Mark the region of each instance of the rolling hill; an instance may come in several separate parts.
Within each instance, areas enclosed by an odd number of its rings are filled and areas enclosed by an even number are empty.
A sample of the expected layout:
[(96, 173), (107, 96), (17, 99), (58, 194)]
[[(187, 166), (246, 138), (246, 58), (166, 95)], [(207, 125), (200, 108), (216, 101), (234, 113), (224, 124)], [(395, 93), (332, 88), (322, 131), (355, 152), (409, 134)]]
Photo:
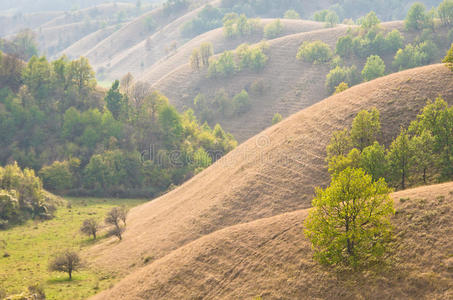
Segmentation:
[(92, 247), (85, 255), (93, 266), (123, 275), (142, 267), (145, 259), (153, 264), (177, 249), (216, 231), (240, 224), (309, 208), (315, 187), (328, 184), (329, 178), (325, 165), (325, 148), (332, 132), (350, 124), (360, 110), (376, 107), (380, 110), (383, 132), (380, 140), (387, 143), (395, 136), (401, 125), (406, 125), (416, 116), (427, 100), (443, 95), (446, 101), (453, 105), (453, 74), (442, 65), (432, 65), (395, 74), (359, 85), (316, 104), (296, 114), (247, 141), (203, 172), (177, 189), (153, 201), (133, 209), (129, 214), (128, 227), (121, 244), (110, 239)]
[(451, 299), (453, 295), (453, 196), (453, 182), (394, 193), (391, 197), (395, 200), (396, 214), (392, 220), (395, 230), (395, 248), (386, 265), (379, 267), (376, 273), (365, 271), (353, 274), (346, 272), (332, 272), (313, 261), (310, 242), (303, 236), (303, 223), (308, 211), (302, 210), (231, 227), (212, 233), (182, 247), (125, 278), (112, 289), (97, 295), (93, 299), (249, 299), (260, 296), (264, 299)]
[[(231, 132), (240, 143), (253, 136), (271, 125), (271, 120), (275, 113), (279, 113), (285, 117), (289, 116), (327, 97), (328, 93), (325, 87), (326, 76), (331, 68), (328, 64), (313, 64), (296, 60), (296, 54), (299, 47), (305, 41), (321, 40), (334, 49), (338, 38), (347, 34), (349, 26), (338, 26), (338, 27), (288, 35), (268, 42), (269, 47), (268, 52), (269, 60), (262, 72), (242, 71), (227, 78), (206, 78), (207, 71), (194, 72), (188, 63), (175, 69), (153, 84), (152, 88), (160, 91), (166, 95), (177, 109), (182, 111), (193, 106), (193, 100), (200, 92), (209, 99), (213, 99), (217, 91), (225, 89), (231, 98), (244, 89), (249, 90), (251, 109), (242, 115), (231, 117), (220, 117), (216, 120), (226, 131)], [(250, 92), (250, 85), (259, 82), (263, 83), (266, 89), (264, 94), (254, 94)], [(403, 23), (398, 21), (381, 24), (386, 31), (403, 28)], [(346, 61), (346, 65), (355, 64), (360, 71), (366, 60), (356, 58)], [(403, 32), (407, 42), (412, 42), (416, 36), (414, 32)], [(383, 56), (390, 72), (393, 55)], [(439, 52), (438, 62), (440, 61), (445, 49)], [(157, 78), (157, 74), (152, 77), (150, 75), (149, 79)], [(160, 67), (156, 66), (156, 70)]]

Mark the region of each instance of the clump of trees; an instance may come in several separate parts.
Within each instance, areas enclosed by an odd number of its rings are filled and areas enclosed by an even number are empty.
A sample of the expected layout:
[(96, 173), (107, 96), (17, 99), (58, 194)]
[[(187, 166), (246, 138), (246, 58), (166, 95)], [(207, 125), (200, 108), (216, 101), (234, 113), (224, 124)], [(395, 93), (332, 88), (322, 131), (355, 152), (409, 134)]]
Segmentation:
[(202, 43), (199, 49), (194, 49), (190, 58), (190, 64), (193, 70), (195, 71), (199, 71), (200, 69), (209, 67), (209, 62), (211, 57), (214, 53), (214, 51), (212, 43), (208, 42), (204, 43)]
[(10, 225), (16, 224), (30, 218), (37, 219), (48, 219), (53, 217), (53, 213), (59, 203), (56, 199), (44, 192), (41, 180), (36, 176), (34, 171), (27, 168), (23, 170), (16, 163), (0, 168), (0, 229), (6, 228)]
[(339, 22), (339, 17), (337, 13), (333, 10), (327, 9), (329, 10), (323, 10), (316, 12), (315, 13), (313, 17), (314, 20), (320, 22), (324, 22), (326, 23), (326, 27), (335, 27)]
[[(10, 161), (17, 161), (19, 166), (35, 170), (41, 178), (45, 188), (55, 193), (88, 196), (151, 197), (164, 191), (172, 184), (177, 185), (191, 177), (201, 167), (192, 163), (194, 156), (201, 148), (212, 156), (212, 162), (219, 158), (218, 150), (227, 152), (235, 147), (235, 140), (229, 135), (228, 141), (219, 141), (213, 135), (213, 131), (201, 126), (191, 113), (179, 113), (169, 104), (168, 99), (158, 92), (151, 92), (148, 84), (135, 81), (130, 75), (126, 76), (120, 81), (115, 81), (107, 93), (98, 92), (93, 70), (85, 57), (71, 62), (65, 56), (51, 63), (44, 57), (32, 57), (27, 64), (6, 55), (0, 55), (0, 81), (4, 84), (0, 90), (0, 105), (4, 108), (0, 112), (0, 133), (2, 137), (0, 144), (0, 163), (4, 165)], [(201, 63), (207, 63), (212, 52), (209, 45), (202, 45)], [(206, 136), (227, 147), (221, 150), (215, 143), (204, 143)], [(178, 151), (178, 159), (168, 160), (171, 151)]]
[(433, 102), (429, 101), (415, 121), (412, 122), (408, 129), (402, 128), (400, 134), (392, 141), (387, 149), (378, 142), (381, 127), (379, 119), (379, 113), (376, 109), (360, 112), (354, 120), (350, 131), (345, 130), (334, 133), (330, 144), (327, 148), (329, 171), (332, 175), (338, 174), (347, 167), (362, 168), (374, 179), (384, 178), (395, 187), (404, 189), (409, 185), (425, 184), (429, 182), (435, 182), (452, 179), (453, 173), (451, 161), (453, 131), (453, 109), (440, 97)]
[(412, 5), (409, 10), (405, 20), (405, 27), (410, 30), (420, 30), (426, 28), (434, 28), (434, 17), (433, 13), (426, 11), (426, 7), (423, 3), (417, 2)]
[(416, 45), (408, 44), (405, 48), (398, 50), (395, 56), (392, 64), (394, 69), (398, 70), (402, 70), (424, 65), (428, 64), (434, 61), (437, 56), (439, 50), (434, 42), (429, 40)]
[(438, 15), (440, 19), (442, 24), (445, 26), (449, 26), (453, 25), (453, 0), (444, 0), (438, 7)]
[(267, 44), (264, 42), (254, 46), (250, 46), (247, 44), (242, 44), (234, 51), (225, 51), (216, 59), (211, 59), (209, 64), (208, 73), (208, 78), (223, 77), (229, 77), (236, 73), (236, 72), (248, 69), (257, 72), (263, 69), (268, 61), (268, 57), (265, 52), (268, 48)]
[(361, 77), (360, 73), (354, 65), (350, 67), (342, 67), (338, 66), (333, 69), (327, 74), (326, 79), (326, 87), (329, 93), (332, 94), (338, 86), (342, 83), (346, 83), (349, 87), (357, 84), (361, 82)]
[(276, 20), (268, 24), (264, 27), (264, 37), (267, 39), (274, 39), (278, 37), (282, 34), (284, 28), (279, 18)]
[(327, 63), (331, 60), (333, 55), (331, 50), (329, 46), (325, 43), (321, 41), (308, 42), (306, 41), (299, 47), (297, 55), (297, 59), (317, 64)]
[(229, 13), (224, 16), (223, 21), (223, 26), (224, 34), (226, 38), (234, 38), (238, 37), (249, 36), (253, 34), (258, 33), (263, 30), (259, 20), (255, 19), (248, 19), (245, 14), (238, 15), (237, 13)]
[(216, 28), (222, 27), (222, 20), (224, 15), (220, 9), (212, 6), (208, 3), (198, 14), (195, 18), (187, 22), (183, 25), (181, 29), (181, 33), (183, 36), (191, 38)]

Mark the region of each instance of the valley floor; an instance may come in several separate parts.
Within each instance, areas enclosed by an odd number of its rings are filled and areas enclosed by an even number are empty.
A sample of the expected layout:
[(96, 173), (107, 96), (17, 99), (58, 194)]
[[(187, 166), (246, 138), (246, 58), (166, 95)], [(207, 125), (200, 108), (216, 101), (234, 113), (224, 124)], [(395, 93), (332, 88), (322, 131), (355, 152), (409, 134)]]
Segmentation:
[[(7, 295), (14, 294), (19, 294), (26, 291), (28, 286), (41, 283), (46, 295), (46, 299), (84, 299), (110, 286), (117, 280), (113, 274), (97, 272), (86, 267), (79, 272), (75, 272), (72, 281), (67, 281), (67, 274), (48, 272), (48, 262), (55, 254), (68, 248), (78, 251), (94, 243), (88, 237), (81, 235), (79, 229), (83, 221), (88, 218), (95, 218), (102, 222), (108, 210), (116, 206), (124, 205), (131, 207), (142, 203), (146, 200), (134, 199), (121, 199), (67, 198), (68, 205), (57, 210), (54, 219), (47, 221), (30, 221), (22, 225), (0, 232), (0, 293), (4, 291)], [(98, 239), (103, 239), (102, 233)]]

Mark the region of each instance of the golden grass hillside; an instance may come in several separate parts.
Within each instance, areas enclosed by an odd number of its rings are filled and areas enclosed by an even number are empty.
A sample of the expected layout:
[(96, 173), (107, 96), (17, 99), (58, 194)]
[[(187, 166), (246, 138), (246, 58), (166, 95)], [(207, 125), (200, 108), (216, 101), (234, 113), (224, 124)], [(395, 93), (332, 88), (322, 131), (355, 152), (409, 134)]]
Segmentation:
[(333, 131), (349, 125), (360, 110), (376, 107), (381, 111), (383, 134), (380, 141), (389, 142), (397, 133), (401, 125), (406, 125), (417, 115), (428, 99), (442, 95), (448, 103), (453, 104), (453, 74), (444, 65), (435, 65), (402, 72), (359, 85), (305, 109), (247, 141), (206, 170), (175, 190), (155, 200), (133, 209), (128, 217), (128, 228), (121, 243), (111, 239), (94, 246), (84, 255), (93, 266), (123, 274), (144, 266), (144, 260), (154, 262), (179, 248), (208, 234), (228, 227), (310, 207), (314, 188), (328, 183), (329, 178), (325, 165), (325, 148)]
[[(256, 44), (265, 38), (262, 33), (247, 37), (241, 37), (234, 39), (225, 39), (222, 27), (196, 37), (182, 46), (177, 51), (163, 57), (149, 68), (145, 68), (143, 72), (134, 67), (135, 74), (142, 75), (139, 80), (152, 84), (160, 79), (163, 74), (167, 74), (181, 66), (187, 64), (193, 49), (198, 48), (202, 43), (207, 42), (212, 43), (214, 50), (216, 54), (220, 53), (226, 50), (233, 50), (243, 43)], [(325, 24), (317, 22), (301, 20), (288, 20), (282, 19), (281, 22), (284, 27), (282, 36), (303, 32), (307, 32), (324, 28)], [(125, 56), (125, 59), (119, 62), (118, 66), (112, 66), (112, 68), (116, 68), (120, 70), (132, 64), (132, 58), (136, 56), (132, 54)], [(276, 19), (262, 19), (261, 24), (265, 26)], [(146, 55), (145, 44), (143, 41), (139, 55)], [(114, 69), (111, 73), (115, 74)]]
[[(206, 70), (199, 72), (193, 72), (188, 62), (167, 74), (152, 86), (166, 95), (177, 109), (182, 110), (193, 106), (193, 101), (199, 92), (212, 99), (216, 92), (223, 88), (228, 92), (229, 96), (233, 97), (243, 89), (250, 86), (255, 82), (261, 81), (266, 86), (266, 92), (261, 95), (249, 94), (251, 101), (251, 110), (240, 116), (217, 120), (225, 130), (231, 133), (240, 141), (244, 141), (270, 126), (272, 118), (276, 112), (286, 117), (291, 115), (327, 97), (328, 95), (325, 85), (326, 76), (331, 69), (328, 64), (313, 64), (297, 60), (296, 56), (299, 46), (305, 41), (321, 40), (334, 49), (338, 38), (347, 34), (350, 26), (336, 26), (338, 27), (318, 30), (285, 36), (268, 42), (269, 47), (268, 52), (269, 60), (266, 66), (261, 72), (243, 71), (228, 78), (208, 79)], [(390, 22), (381, 24), (386, 31), (403, 28), (403, 22)], [(352, 60), (361, 71), (365, 60)], [(387, 65), (391, 64), (392, 57), (384, 57)], [(413, 36), (405, 33), (406, 39), (411, 40)]]
[(264, 299), (453, 299), (453, 182), (398, 192), (391, 196), (395, 200), (396, 214), (392, 219), (395, 230), (395, 238), (386, 265), (356, 273), (336, 272), (321, 266), (313, 260), (311, 246), (303, 233), (303, 223), (308, 210), (302, 210), (231, 227), (210, 234), (182, 247), (125, 278), (112, 289), (97, 295), (93, 299), (249, 299), (260, 296)]

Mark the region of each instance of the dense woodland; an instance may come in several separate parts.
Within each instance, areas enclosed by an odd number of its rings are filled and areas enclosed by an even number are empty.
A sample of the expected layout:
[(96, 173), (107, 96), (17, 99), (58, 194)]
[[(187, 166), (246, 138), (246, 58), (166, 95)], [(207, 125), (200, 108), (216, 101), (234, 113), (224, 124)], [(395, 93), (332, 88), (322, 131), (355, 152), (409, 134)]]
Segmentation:
[(43, 57), (32, 57), (27, 64), (12, 56), (0, 55), (0, 133), (2, 137), (0, 160), (2, 164), (17, 162), (20, 167), (34, 169), (43, 180), (44, 187), (51, 191), (76, 195), (153, 196), (165, 191), (172, 185), (180, 184), (234, 148), (237, 142), (218, 125), (212, 129), (207, 124), (201, 125), (190, 110), (180, 114), (168, 103), (168, 99), (156, 91), (152, 92), (146, 84), (135, 82), (131, 76), (125, 76), (121, 82), (116, 81), (107, 93), (98, 89), (93, 71), (85, 57), (71, 62), (64, 57), (52, 62)]

